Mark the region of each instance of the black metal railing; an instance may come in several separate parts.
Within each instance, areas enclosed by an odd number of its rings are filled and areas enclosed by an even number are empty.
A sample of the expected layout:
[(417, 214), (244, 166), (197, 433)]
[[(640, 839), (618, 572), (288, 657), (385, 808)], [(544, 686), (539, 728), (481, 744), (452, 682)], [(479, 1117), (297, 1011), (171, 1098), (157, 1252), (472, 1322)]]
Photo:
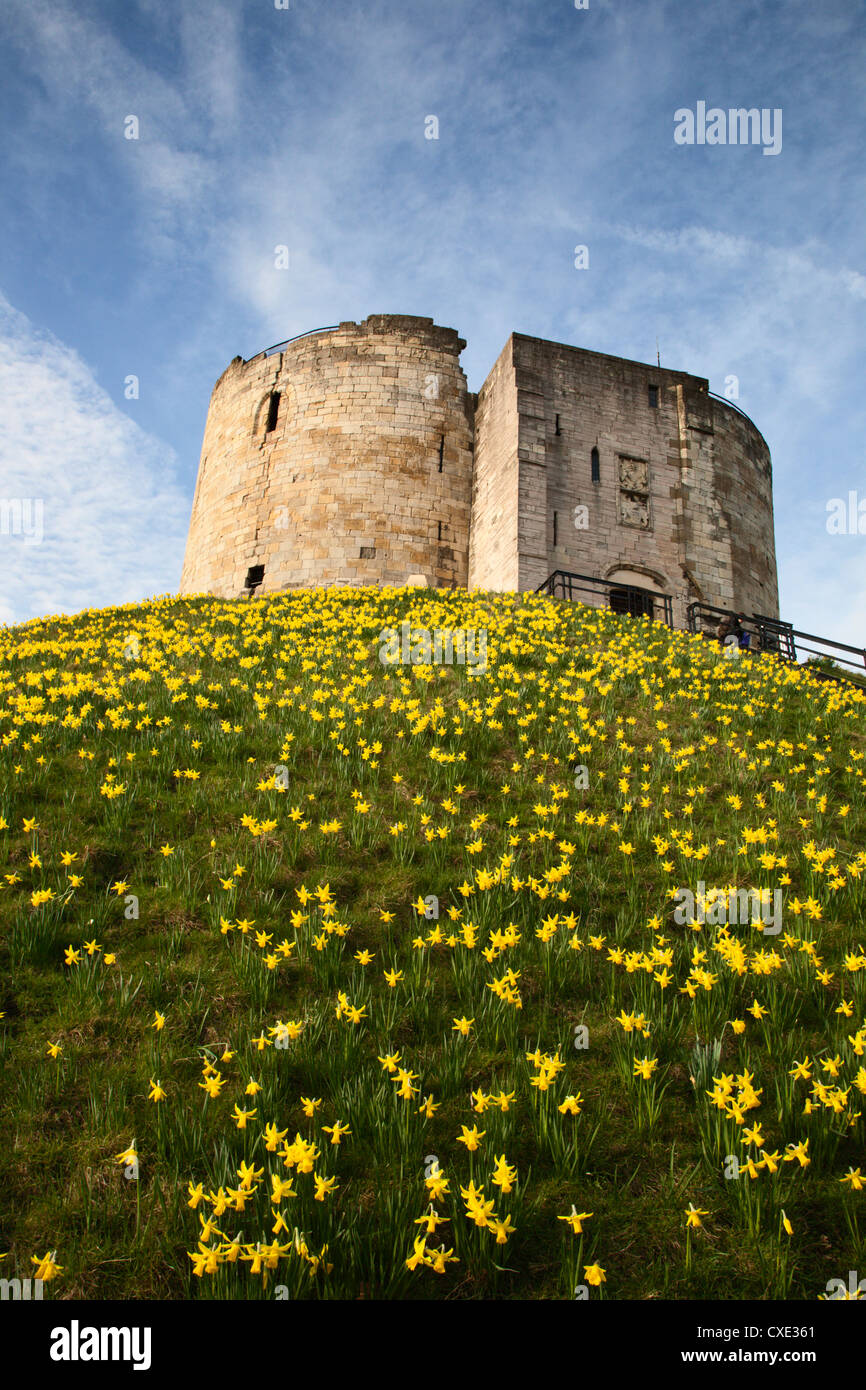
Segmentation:
[[(748, 634), (747, 645), (750, 650), (770, 652), (789, 662), (799, 663), (804, 656), (827, 660), (835, 666), (851, 667), (854, 673), (866, 672), (866, 649), (798, 630), (789, 622), (759, 614), (739, 615), (733, 610), (695, 601), (688, 605), (686, 612), (688, 631), (716, 638), (719, 625), (723, 620), (736, 619), (744, 632)], [(672, 598), (670, 594), (612, 580), (557, 570), (534, 591), (557, 599), (581, 601), (595, 607), (604, 606), (622, 614), (659, 620), (673, 628)], [(848, 671), (822, 669), (816, 666), (815, 674), (818, 678), (845, 679)]]
[(735, 402), (724, 396), (712, 391), (707, 391), (708, 396), (729, 406), (740, 414), (751, 424), (753, 423), (748, 415)]
[[(745, 618), (745, 630), (757, 638), (756, 649), (772, 652), (791, 662), (798, 662), (803, 654), (827, 659), (858, 671), (861, 667), (866, 672), (866, 649), (821, 637), (795, 629), (791, 623), (758, 614)], [(715, 636), (715, 630), (722, 620), (738, 616), (731, 610), (694, 601), (687, 609), (688, 627), (691, 632)]]
[[(746, 630), (750, 633), (751, 640), (749, 646), (757, 650), (771, 651), (789, 660), (796, 660), (796, 650), (791, 635), (793, 625), (776, 620), (766, 619), (754, 614), (747, 622)], [(732, 610), (701, 602), (692, 602), (687, 609), (688, 631), (715, 637), (720, 622), (739, 616)]]
[(310, 330), (308, 330), (295, 336), (274, 345), (264, 350), (264, 356), (271, 355), (281, 350), (292, 343), (307, 336), (311, 336), (320, 333), (335, 331), (341, 325), (332, 325)]
[(603, 604), (590, 602), (590, 606), (604, 606), (623, 614), (640, 617), (644, 616), (665, 622), (669, 627), (673, 627), (672, 597), (668, 594), (612, 580), (605, 580), (565, 571), (556, 571), (534, 591), (555, 598), (588, 602), (593, 599), (604, 599)]

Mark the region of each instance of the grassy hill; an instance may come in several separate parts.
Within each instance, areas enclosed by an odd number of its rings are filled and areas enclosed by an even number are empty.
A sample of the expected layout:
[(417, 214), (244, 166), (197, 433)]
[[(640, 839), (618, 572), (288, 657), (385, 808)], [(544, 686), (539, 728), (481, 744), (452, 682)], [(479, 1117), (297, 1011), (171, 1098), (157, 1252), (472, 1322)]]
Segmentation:
[[(816, 1298), (863, 1262), (866, 957), (864, 949), (864, 695), (763, 656), (724, 660), (717, 645), (653, 624), (536, 596), (328, 589), (243, 602), (165, 599), (0, 630), (0, 1120), (0, 1276), (48, 1275), (47, 1298)], [(434, 664), (419, 630), (471, 629), (470, 661)], [(781, 920), (735, 920), (735, 889), (782, 890)]]

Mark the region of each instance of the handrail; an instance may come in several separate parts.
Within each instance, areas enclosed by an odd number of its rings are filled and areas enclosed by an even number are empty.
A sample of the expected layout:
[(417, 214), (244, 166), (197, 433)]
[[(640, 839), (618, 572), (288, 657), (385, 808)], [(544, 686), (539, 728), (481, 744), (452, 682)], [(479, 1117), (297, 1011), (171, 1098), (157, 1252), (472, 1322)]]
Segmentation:
[[(866, 670), (866, 649), (861, 649), (830, 639), (826, 639), (799, 632), (798, 630), (792, 630), (792, 636), (799, 639), (799, 650), (820, 658), (825, 658), (859, 670), (861, 666)], [(833, 654), (804, 645), (806, 641), (817, 641), (824, 647), (829, 647), (833, 649)], [(848, 651), (856, 654), (859, 660), (855, 661), (836, 654), (839, 651)]]
[[(861, 664), (866, 670), (866, 649), (795, 629), (791, 623), (753, 613), (746, 621), (756, 627), (765, 647), (769, 646), (767, 638), (772, 636), (785, 659), (797, 662), (798, 650), (822, 657), (859, 669)], [(698, 632), (697, 616), (738, 617), (734, 610), (719, 608), (705, 603), (693, 602), (688, 606), (687, 613), (689, 630), (694, 633)], [(804, 644), (808, 642), (815, 642), (832, 649), (832, 654)], [(859, 661), (853, 661), (836, 653), (849, 652), (857, 657)]]
[(714, 392), (708, 390), (707, 394), (714, 399), (718, 400), (732, 408), (743, 416), (750, 424), (755, 424), (742, 408), (737, 405), (731, 400), (726, 397)]
[[(795, 629), (787, 624), (783, 624), (782, 627), (794, 637), (809, 641), (813, 641), (836, 648), (854, 653), (861, 658), (862, 662), (866, 667), (866, 649), (860, 648), (831, 639), (826, 639), (820, 636)], [(774, 625), (772, 620), (761, 619), (760, 621)]]
[(302, 338), (324, 332), (334, 331), (341, 326), (338, 324), (306, 331), (263, 350), (265, 356), (270, 355), (296, 341)]
[[(761, 615), (753, 614), (746, 621), (753, 623), (757, 630), (763, 649), (784, 655), (787, 659), (796, 660), (796, 650), (792, 637), (792, 626), (777, 620), (764, 619)], [(738, 619), (739, 615), (735, 610), (724, 608), (694, 600), (687, 608), (687, 625), (690, 632), (695, 633), (699, 632), (697, 620), (698, 616), (711, 621), (732, 617)]]
[(539, 593), (545, 592), (550, 596), (556, 598), (556, 588), (561, 588), (563, 598), (571, 600), (575, 590), (582, 590), (595, 594), (609, 594), (614, 591), (638, 595), (643, 599), (651, 599), (654, 611), (656, 600), (661, 603), (663, 615), (663, 620), (669, 627), (673, 627), (672, 601), (671, 596), (663, 592), (647, 589), (624, 581), (606, 580), (566, 571), (556, 570), (534, 592)]

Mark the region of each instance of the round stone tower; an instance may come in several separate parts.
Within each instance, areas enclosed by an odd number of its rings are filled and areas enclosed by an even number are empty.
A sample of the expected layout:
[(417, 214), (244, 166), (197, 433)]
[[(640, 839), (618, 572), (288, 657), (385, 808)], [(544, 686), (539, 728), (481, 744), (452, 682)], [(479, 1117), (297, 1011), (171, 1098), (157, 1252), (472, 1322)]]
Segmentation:
[(420, 575), (432, 587), (467, 586), (473, 451), (473, 404), (458, 357), (466, 344), (453, 329), (436, 326), (430, 318), (374, 314), (359, 324), (349, 322), (310, 333), (246, 361), (235, 357), (214, 387), (208, 413), (180, 588), (182, 594), (207, 592), (223, 597), (332, 583), (401, 585)]

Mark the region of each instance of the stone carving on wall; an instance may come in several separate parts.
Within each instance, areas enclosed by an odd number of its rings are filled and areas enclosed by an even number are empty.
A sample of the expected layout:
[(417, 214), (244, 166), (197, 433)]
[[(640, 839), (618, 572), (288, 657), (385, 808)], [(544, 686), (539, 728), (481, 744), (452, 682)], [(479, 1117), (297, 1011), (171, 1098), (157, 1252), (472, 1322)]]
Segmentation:
[(640, 493), (647, 493), (649, 489), (647, 461), (620, 456), (619, 462), (620, 468), (620, 487), (625, 490)]
[(620, 456), (619, 461), (619, 519), (622, 524), (645, 530), (651, 529), (651, 517), (648, 464), (643, 460)]

